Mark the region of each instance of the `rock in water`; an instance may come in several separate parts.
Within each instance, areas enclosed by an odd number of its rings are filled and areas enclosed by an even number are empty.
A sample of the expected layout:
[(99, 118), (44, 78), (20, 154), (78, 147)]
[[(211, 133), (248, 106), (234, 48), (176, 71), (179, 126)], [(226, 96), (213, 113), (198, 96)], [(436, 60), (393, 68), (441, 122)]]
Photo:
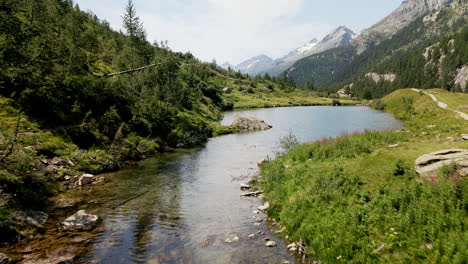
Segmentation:
[(63, 228), (67, 230), (77, 231), (84, 230), (90, 230), (94, 228), (97, 224), (99, 219), (96, 215), (89, 214), (84, 210), (79, 210), (78, 212), (73, 215), (69, 217), (64, 221), (62, 223)]
[(48, 218), (48, 216), (46, 213), (35, 211), (22, 211), (24, 212), (19, 212), (11, 214), (11, 220), (15, 222), (20, 222), (33, 227), (42, 227), (42, 225), (44, 225)]
[(270, 129), (273, 127), (264, 122), (266, 121), (256, 119), (256, 118), (244, 115), (238, 114), (232, 124), (234, 126), (241, 130), (247, 131), (266, 130)]
[(275, 247), (277, 245), (276, 242), (272, 241), (268, 241), (268, 243), (267, 241), (265, 245), (268, 247)]
[(258, 207), (257, 209), (263, 212), (264, 212), (269, 209), (270, 205), (269, 202), (266, 202), (265, 204)]
[(225, 240), (225, 243), (229, 244), (234, 243), (239, 241), (239, 237), (235, 236), (233, 238), (229, 238)]
[(460, 176), (464, 176), (468, 175), (468, 150), (464, 149), (451, 149), (447, 150), (443, 150), (420, 156), (415, 162), (416, 172), (425, 178), (430, 178), (436, 176), (438, 171), (441, 167), (453, 164), (457, 164), (457, 171)]
[(78, 185), (80, 186), (88, 184), (91, 184), (94, 180), (94, 178), (95, 176), (91, 174), (84, 174), (79, 178)]
[(11, 259), (6, 256), (5, 254), (1, 253), (0, 254), (0, 264), (7, 264), (11, 262)]

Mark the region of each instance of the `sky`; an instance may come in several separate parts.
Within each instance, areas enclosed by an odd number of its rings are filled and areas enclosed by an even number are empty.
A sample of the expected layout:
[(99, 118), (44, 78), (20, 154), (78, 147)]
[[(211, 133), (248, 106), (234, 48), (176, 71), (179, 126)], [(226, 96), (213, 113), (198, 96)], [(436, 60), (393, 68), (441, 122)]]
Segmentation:
[[(401, 4), (402, 0), (133, 0), (137, 14), (142, 20), (150, 42), (167, 40), (171, 49), (175, 51), (190, 52), (203, 61), (210, 61), (214, 59), (220, 64), (227, 62), (235, 65), (254, 56), (265, 54), (275, 59), (283, 56), (308, 42), (315, 37), (320, 39), (337, 27), (344, 25), (357, 33), (374, 24), (387, 15)], [(122, 29), (122, 15), (128, 0), (74, 0), (82, 10), (94, 13), (101, 19), (108, 21), (115, 30)]]

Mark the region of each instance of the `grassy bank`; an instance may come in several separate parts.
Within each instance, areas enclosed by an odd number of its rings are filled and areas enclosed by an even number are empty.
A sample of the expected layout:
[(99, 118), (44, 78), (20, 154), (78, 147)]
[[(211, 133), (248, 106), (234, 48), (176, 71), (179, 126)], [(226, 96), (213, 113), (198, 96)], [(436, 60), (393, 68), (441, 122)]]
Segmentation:
[[(399, 90), (374, 103), (376, 107), (391, 113), (406, 123), (403, 131), (371, 132), (344, 136), (298, 146), (279, 158), (262, 166), (260, 185), (265, 191), (265, 197), (271, 204), (268, 214), (286, 228), (290, 238), (294, 241), (303, 240), (307, 246), (307, 251), (311, 258), (327, 263), (393, 263), (397, 262), (414, 263), (466, 263), (468, 248), (467, 214), (468, 181), (452, 182), (445, 177), (452, 172), (450, 168), (441, 171), (438, 185), (420, 180), (414, 169), (414, 160), (423, 154), (443, 149), (456, 148), (468, 148), (468, 141), (461, 141), (459, 134), (468, 132), (467, 122), (457, 118), (453, 112), (441, 109), (427, 96), (408, 90)], [(462, 96), (467, 103), (467, 94), (443, 94), (455, 102)], [(454, 137), (457, 141), (449, 142), (446, 137)], [(389, 148), (394, 144), (400, 144), (395, 148)]]
[(253, 108), (283, 107), (288, 106), (301, 106), (324, 105), (354, 105), (361, 104), (361, 101), (357, 101), (319, 97), (317, 93), (297, 89), (289, 92), (281, 91), (263, 92), (259, 91), (255, 93), (251, 93), (240, 91), (234, 91), (230, 97), (236, 109)]

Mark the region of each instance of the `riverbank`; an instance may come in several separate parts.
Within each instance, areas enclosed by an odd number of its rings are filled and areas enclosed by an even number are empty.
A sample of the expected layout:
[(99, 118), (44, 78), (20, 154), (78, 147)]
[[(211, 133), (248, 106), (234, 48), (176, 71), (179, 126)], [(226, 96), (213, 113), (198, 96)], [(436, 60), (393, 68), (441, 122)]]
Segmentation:
[(363, 102), (355, 100), (334, 98), (330, 98), (320, 97), (316, 92), (306, 91), (297, 89), (289, 92), (281, 91), (273, 91), (265, 93), (260, 92), (252, 93), (237, 91), (232, 92), (232, 94), (225, 95), (233, 102), (234, 109), (246, 109), (261, 108), (280, 107), (303, 106), (311, 106), (334, 105), (353, 106), (363, 104)]
[[(468, 141), (463, 141), (461, 134), (468, 134), (467, 122), (451, 111), (439, 108), (429, 96), (409, 90), (399, 90), (373, 103), (374, 107), (393, 114), (405, 124), (404, 129), (397, 131), (359, 133), (302, 145), (293, 149), (286, 154), (262, 166), (258, 186), (264, 190), (265, 199), (271, 204), (267, 214), (285, 228), (284, 235), (288, 234), (290, 241), (304, 241), (309, 258), (326, 263), (409, 262), (442, 262), (463, 263), (467, 261), (466, 229), (463, 227), (468, 218), (464, 205), (468, 196), (466, 179), (459, 179), (455, 174), (455, 168), (448, 167), (439, 172), (437, 184), (420, 178), (413, 165), (419, 156), (439, 150), (468, 148)], [(468, 102), (468, 94), (443, 94), (453, 102)]]

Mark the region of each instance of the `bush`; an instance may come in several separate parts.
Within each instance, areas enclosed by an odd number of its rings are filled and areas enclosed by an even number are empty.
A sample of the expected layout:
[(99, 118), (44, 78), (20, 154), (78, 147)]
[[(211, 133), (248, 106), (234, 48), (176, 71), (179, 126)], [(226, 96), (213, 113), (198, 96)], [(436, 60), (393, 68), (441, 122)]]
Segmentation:
[(340, 101), (337, 99), (333, 99), (332, 101), (332, 105), (335, 106), (341, 106), (342, 105)]
[(403, 175), (409, 170), (409, 166), (406, 165), (404, 160), (398, 158), (394, 164), (394, 168), (393, 173), (394, 176), (399, 176)]

